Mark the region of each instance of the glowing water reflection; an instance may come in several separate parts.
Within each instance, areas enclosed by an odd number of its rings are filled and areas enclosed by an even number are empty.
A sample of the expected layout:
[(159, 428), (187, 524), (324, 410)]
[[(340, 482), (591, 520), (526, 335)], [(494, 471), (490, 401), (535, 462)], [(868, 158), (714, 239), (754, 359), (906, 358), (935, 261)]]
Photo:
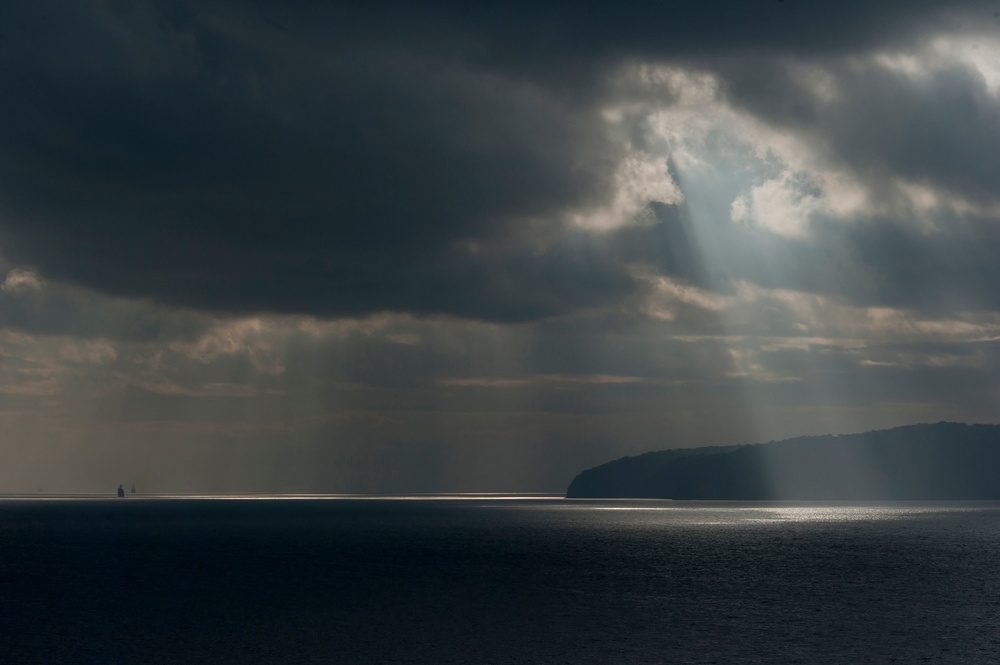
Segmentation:
[[(763, 502), (736, 502), (645, 500), (596, 501), (580, 500), (567, 500), (560, 504), (547, 503), (544, 509), (575, 513), (583, 520), (612, 522), (622, 526), (633, 525), (721, 526), (732, 527), (798, 523), (855, 523), (905, 520), (931, 516), (944, 513), (996, 511), (1000, 503), (988, 501), (851, 503)], [(517, 507), (530, 511), (541, 507), (525, 504)]]

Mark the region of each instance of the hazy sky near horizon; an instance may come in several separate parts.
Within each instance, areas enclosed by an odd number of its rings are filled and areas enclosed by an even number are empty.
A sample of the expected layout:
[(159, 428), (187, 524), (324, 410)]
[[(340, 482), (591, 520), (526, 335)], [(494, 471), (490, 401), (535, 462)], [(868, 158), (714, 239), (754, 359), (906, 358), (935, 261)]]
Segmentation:
[(620, 7), (607, 3), (568, 12), (561, 3), (125, 1), (62, 3), (43, 0), (0, 7), (0, 491), (100, 491), (133, 481), (147, 491), (561, 491), (583, 467), (647, 450), (845, 432), (940, 420), (1000, 422), (1000, 1), (727, 0)]

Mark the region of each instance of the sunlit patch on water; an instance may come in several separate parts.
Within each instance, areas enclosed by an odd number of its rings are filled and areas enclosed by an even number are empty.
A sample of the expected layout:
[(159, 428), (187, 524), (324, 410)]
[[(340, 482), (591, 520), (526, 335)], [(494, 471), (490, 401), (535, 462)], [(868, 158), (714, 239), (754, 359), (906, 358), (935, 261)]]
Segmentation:
[[(575, 514), (584, 520), (610, 521), (622, 526), (633, 525), (659, 525), (665, 527), (670, 525), (736, 527), (802, 523), (857, 523), (906, 520), (946, 513), (996, 510), (997, 502), (873, 503), (846, 503), (732, 502), (649, 500), (622, 500), (608, 501), (568, 500), (560, 505), (547, 504), (546, 509)], [(532, 511), (535, 507), (528, 504), (518, 507), (522, 510)]]

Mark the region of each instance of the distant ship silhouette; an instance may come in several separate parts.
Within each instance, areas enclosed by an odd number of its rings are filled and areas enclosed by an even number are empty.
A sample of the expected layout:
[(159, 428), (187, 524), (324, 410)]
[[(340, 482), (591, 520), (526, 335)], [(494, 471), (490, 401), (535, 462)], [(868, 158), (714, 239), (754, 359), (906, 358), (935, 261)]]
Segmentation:
[(117, 495), (119, 498), (123, 498), (125, 496), (125, 492), (122, 484), (120, 483), (118, 488), (117, 491)]

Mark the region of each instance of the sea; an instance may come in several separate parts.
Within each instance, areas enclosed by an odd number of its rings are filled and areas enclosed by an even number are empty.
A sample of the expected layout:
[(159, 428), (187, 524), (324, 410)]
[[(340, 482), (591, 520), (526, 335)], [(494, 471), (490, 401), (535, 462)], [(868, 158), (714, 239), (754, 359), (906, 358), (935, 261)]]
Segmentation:
[(0, 498), (0, 663), (380, 663), (599, 664), (708, 663), (990, 663), (1000, 662), (1000, 502), (842, 504), (576, 500), (542, 496), (352, 497), (342, 496), (55, 498), (21, 497)]

